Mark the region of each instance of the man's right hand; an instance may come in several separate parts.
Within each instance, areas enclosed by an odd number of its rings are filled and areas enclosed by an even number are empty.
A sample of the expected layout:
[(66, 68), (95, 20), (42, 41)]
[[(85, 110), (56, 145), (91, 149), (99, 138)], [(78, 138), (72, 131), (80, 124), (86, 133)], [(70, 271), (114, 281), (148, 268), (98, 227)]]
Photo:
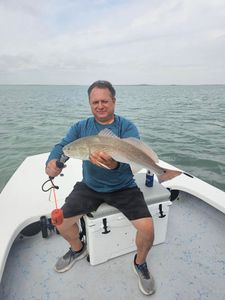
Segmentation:
[(57, 176), (62, 172), (62, 168), (58, 168), (56, 164), (57, 160), (56, 159), (52, 159), (54, 160), (49, 161), (45, 169), (46, 174), (50, 177), (55, 177)]

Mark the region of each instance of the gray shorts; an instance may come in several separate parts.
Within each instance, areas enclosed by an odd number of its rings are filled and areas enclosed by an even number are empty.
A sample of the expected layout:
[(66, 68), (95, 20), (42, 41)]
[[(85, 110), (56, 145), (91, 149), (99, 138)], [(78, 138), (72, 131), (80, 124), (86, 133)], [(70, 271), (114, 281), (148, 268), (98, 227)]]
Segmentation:
[(77, 182), (73, 190), (70, 194), (66, 199), (65, 203), (62, 207), (63, 212), (65, 218), (67, 218), (79, 215), (84, 215), (91, 212), (96, 211), (99, 206), (104, 202), (116, 208), (121, 212), (130, 220), (134, 220), (142, 218), (151, 217), (149, 210), (145, 201), (142, 193), (138, 187), (131, 188), (117, 191), (113, 192), (103, 193), (97, 192), (88, 187), (85, 183), (81, 182)]

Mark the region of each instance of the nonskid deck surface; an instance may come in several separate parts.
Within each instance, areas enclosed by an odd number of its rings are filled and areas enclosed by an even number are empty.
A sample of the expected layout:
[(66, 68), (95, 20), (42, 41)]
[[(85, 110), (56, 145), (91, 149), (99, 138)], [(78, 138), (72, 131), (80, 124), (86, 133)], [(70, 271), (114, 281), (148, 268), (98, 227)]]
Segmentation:
[[(42, 184), (48, 179), (44, 171), (43, 167), (48, 156), (48, 152), (28, 157), (24, 161), (16, 171), (3, 190), (0, 195), (1, 209), (3, 213), (0, 220), (1, 224), (0, 229), (1, 244), (0, 249), (0, 281), (2, 276), (7, 258), (13, 242), (17, 236), (25, 227), (34, 222), (39, 220), (42, 215), (49, 215), (51, 211), (55, 208), (53, 193), (44, 193), (41, 189)], [(225, 213), (225, 192), (222, 191), (194, 177), (190, 177), (183, 174), (163, 183), (164, 186), (172, 189), (184, 191), (196, 196)], [(66, 197), (71, 191), (75, 182), (80, 181), (82, 177), (82, 160), (72, 159), (68, 161), (67, 168), (64, 169), (63, 176), (59, 176), (54, 179), (54, 183), (60, 187), (57, 191), (57, 199), (59, 208), (64, 202)], [(160, 163), (169, 168), (176, 168), (162, 161)], [(146, 169), (141, 171), (146, 173)]]
[[(183, 300), (196, 299), (216, 299), (221, 300), (225, 299), (225, 258), (224, 254), (225, 244), (225, 221), (224, 214), (198, 199), (182, 194), (181, 199), (174, 202), (170, 209), (167, 239), (165, 243), (153, 247), (147, 260), (150, 269), (155, 278), (156, 284), (156, 294), (152, 295), (151, 299)], [(68, 272), (61, 274), (56, 273), (53, 268), (57, 258), (68, 250), (67, 245), (60, 236), (54, 234), (47, 239), (42, 239), (41, 233), (32, 237), (15, 241), (8, 258), (0, 287), (0, 300), (22, 299), (27, 300), (33, 299), (50, 300), (61, 299), (65, 300), (78, 299), (147, 299), (139, 291), (136, 277), (132, 269), (132, 262), (134, 253), (127, 254), (96, 266), (92, 266), (84, 259), (76, 263), (74, 267)]]

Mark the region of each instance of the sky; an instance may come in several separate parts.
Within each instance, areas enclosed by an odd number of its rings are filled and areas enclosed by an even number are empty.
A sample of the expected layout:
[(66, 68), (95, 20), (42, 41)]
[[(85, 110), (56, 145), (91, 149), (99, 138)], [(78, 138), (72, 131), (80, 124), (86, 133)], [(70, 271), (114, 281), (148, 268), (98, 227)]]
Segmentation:
[(94, 81), (100, 79), (108, 80), (115, 84), (225, 84), (225, 0), (92, 0), (0, 0), (0, 84), (83, 84), (88, 85)]

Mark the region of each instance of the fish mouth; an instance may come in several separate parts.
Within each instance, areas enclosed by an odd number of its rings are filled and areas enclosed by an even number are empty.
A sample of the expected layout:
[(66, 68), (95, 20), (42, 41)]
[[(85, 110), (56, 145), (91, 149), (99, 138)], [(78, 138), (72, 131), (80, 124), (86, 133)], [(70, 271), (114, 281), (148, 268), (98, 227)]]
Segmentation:
[(66, 145), (63, 149), (64, 154), (69, 156), (70, 152), (70, 148), (71, 149), (68, 145), (68, 148)]

